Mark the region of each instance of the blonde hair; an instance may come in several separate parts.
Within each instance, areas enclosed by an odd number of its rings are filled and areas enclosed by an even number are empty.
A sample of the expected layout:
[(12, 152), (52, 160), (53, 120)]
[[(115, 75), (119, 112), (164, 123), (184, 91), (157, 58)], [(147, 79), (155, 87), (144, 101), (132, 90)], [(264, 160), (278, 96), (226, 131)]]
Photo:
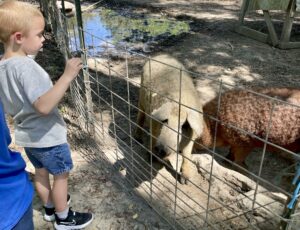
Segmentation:
[(21, 32), (27, 34), (30, 29), (30, 23), (33, 17), (43, 17), (43, 16), (39, 9), (33, 5), (28, 3), (14, 0), (6, 0), (1, 2), (0, 3), (0, 42), (6, 43), (11, 35), (16, 32)]

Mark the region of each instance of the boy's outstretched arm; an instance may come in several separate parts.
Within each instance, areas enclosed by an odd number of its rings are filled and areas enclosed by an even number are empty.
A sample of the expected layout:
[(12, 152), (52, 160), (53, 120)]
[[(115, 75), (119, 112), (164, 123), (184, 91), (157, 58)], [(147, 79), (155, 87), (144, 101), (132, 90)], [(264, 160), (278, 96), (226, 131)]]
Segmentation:
[(82, 62), (80, 58), (73, 58), (69, 60), (68, 60), (66, 64), (65, 70), (63, 74), (52, 88), (44, 94), (37, 99), (33, 104), (33, 105), (38, 112), (43, 115), (48, 115), (56, 106), (60, 101), (69, 87), (74, 78), (78, 75), (79, 72), (82, 67)]

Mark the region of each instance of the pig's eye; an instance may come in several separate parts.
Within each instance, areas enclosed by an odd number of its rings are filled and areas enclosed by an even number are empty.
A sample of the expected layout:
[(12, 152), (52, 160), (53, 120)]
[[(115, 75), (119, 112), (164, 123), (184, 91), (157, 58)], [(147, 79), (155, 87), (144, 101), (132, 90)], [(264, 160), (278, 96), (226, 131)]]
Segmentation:
[(162, 120), (161, 123), (165, 124), (168, 123), (168, 119), (164, 119), (166, 120)]

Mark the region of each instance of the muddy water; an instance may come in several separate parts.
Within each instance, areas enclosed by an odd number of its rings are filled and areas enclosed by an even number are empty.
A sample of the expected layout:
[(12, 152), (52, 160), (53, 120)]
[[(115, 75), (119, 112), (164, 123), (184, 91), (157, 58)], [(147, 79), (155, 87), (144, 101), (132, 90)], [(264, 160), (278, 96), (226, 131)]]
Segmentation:
[[(142, 15), (133, 14), (129, 12), (124, 13), (105, 8), (101, 8), (91, 12), (83, 13), (83, 26), (85, 33), (85, 43), (90, 53), (96, 56), (99, 52), (103, 51), (103, 47), (121, 45), (133, 48), (142, 52), (150, 52), (149, 47), (162, 42), (171, 37), (175, 37), (190, 31), (189, 23), (184, 21), (176, 21), (168, 18), (148, 17), (147, 18)], [(77, 31), (73, 31), (73, 25), (75, 21), (75, 17), (69, 20), (70, 39), (74, 46), (78, 46), (80, 44)]]

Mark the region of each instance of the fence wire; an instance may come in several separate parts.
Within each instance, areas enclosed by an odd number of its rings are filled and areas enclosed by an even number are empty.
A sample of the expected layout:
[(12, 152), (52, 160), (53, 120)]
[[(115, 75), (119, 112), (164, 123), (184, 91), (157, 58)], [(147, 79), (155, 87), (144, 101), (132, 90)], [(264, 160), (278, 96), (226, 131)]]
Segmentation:
[[(90, 32), (78, 26), (76, 20), (65, 17), (63, 13), (58, 15), (59, 29), (57, 40), (65, 57), (78, 56), (85, 58), (82, 73), (72, 84), (71, 89), (72, 101), (78, 113), (78, 117), (83, 129), (94, 141), (87, 148), (86, 159), (91, 162), (97, 167), (104, 167), (98, 162), (109, 162), (125, 181), (158, 213), (175, 229), (295, 229), (299, 227), (300, 212), (297, 206), (298, 197), (293, 208), (287, 208), (288, 203), (295, 197), (294, 191), (300, 178), (291, 186), (286, 185), (287, 177), (293, 177), (297, 172), (297, 160), (299, 172), (299, 157), (296, 152), (291, 151), (273, 142), (269, 135), (274, 125), (273, 114), (282, 107), (299, 112), (300, 106), (273, 96), (247, 89), (240, 89), (258, 100), (265, 100), (270, 110), (268, 121), (263, 135), (259, 136), (253, 134), (252, 130), (245, 130), (235, 124), (220, 119), (218, 115), (221, 108), (221, 102), (226, 94), (227, 89), (234, 86), (216, 80), (219, 89), (214, 114), (204, 112), (181, 102), (182, 83), (177, 90), (179, 98), (173, 98), (152, 87), (145, 86), (132, 67), (137, 65), (141, 70), (143, 63), (148, 62), (149, 68), (147, 74), (152, 77), (152, 66), (159, 64), (172, 69), (177, 73), (175, 77), (181, 84), (184, 73), (193, 77), (206, 78), (197, 73), (188, 71), (151, 58), (150, 56), (134, 51), (124, 43), (113, 43), (105, 38), (97, 36)], [(246, 137), (251, 137), (256, 143), (260, 142), (262, 148), (254, 153), (260, 158), (256, 163), (258, 167), (251, 171), (242, 165), (234, 162), (226, 157), (226, 151), (218, 148), (217, 138), (220, 134), (219, 127), (228, 127), (235, 132)], [(139, 95), (143, 89), (150, 95), (175, 104), (178, 109), (176, 128), (141, 109), (138, 104)], [(208, 123), (213, 124), (212, 133), (212, 146), (210, 147), (191, 139), (189, 133), (184, 131), (180, 124), (181, 110), (188, 110), (196, 112)], [(167, 146), (167, 151), (173, 153), (167, 162), (160, 157), (155, 150), (155, 143), (159, 142), (159, 136), (153, 133), (156, 126), (163, 127), (169, 132), (176, 136), (176, 146)], [(274, 171), (272, 176), (274, 181), (265, 175), (265, 170), (269, 165), (268, 147), (275, 148), (291, 158), (296, 159), (295, 163), (288, 164), (278, 172)], [(188, 140), (202, 149), (207, 154), (193, 154), (193, 160), (181, 155), (180, 145), (182, 140)], [(181, 184), (182, 175), (180, 167), (183, 161), (187, 162), (195, 172), (193, 177), (187, 178), (187, 184)], [(148, 127), (141, 126), (137, 121), (137, 113), (144, 114), (148, 123)], [(80, 32), (85, 39), (89, 39), (90, 45), (86, 44), (84, 50), (80, 45)], [(134, 137), (136, 130), (140, 130), (142, 134), (142, 141)], [(155, 110), (155, 104), (149, 103), (149, 111)], [(88, 104), (89, 96), (93, 104)], [(124, 9), (124, 15), (128, 10)]]

